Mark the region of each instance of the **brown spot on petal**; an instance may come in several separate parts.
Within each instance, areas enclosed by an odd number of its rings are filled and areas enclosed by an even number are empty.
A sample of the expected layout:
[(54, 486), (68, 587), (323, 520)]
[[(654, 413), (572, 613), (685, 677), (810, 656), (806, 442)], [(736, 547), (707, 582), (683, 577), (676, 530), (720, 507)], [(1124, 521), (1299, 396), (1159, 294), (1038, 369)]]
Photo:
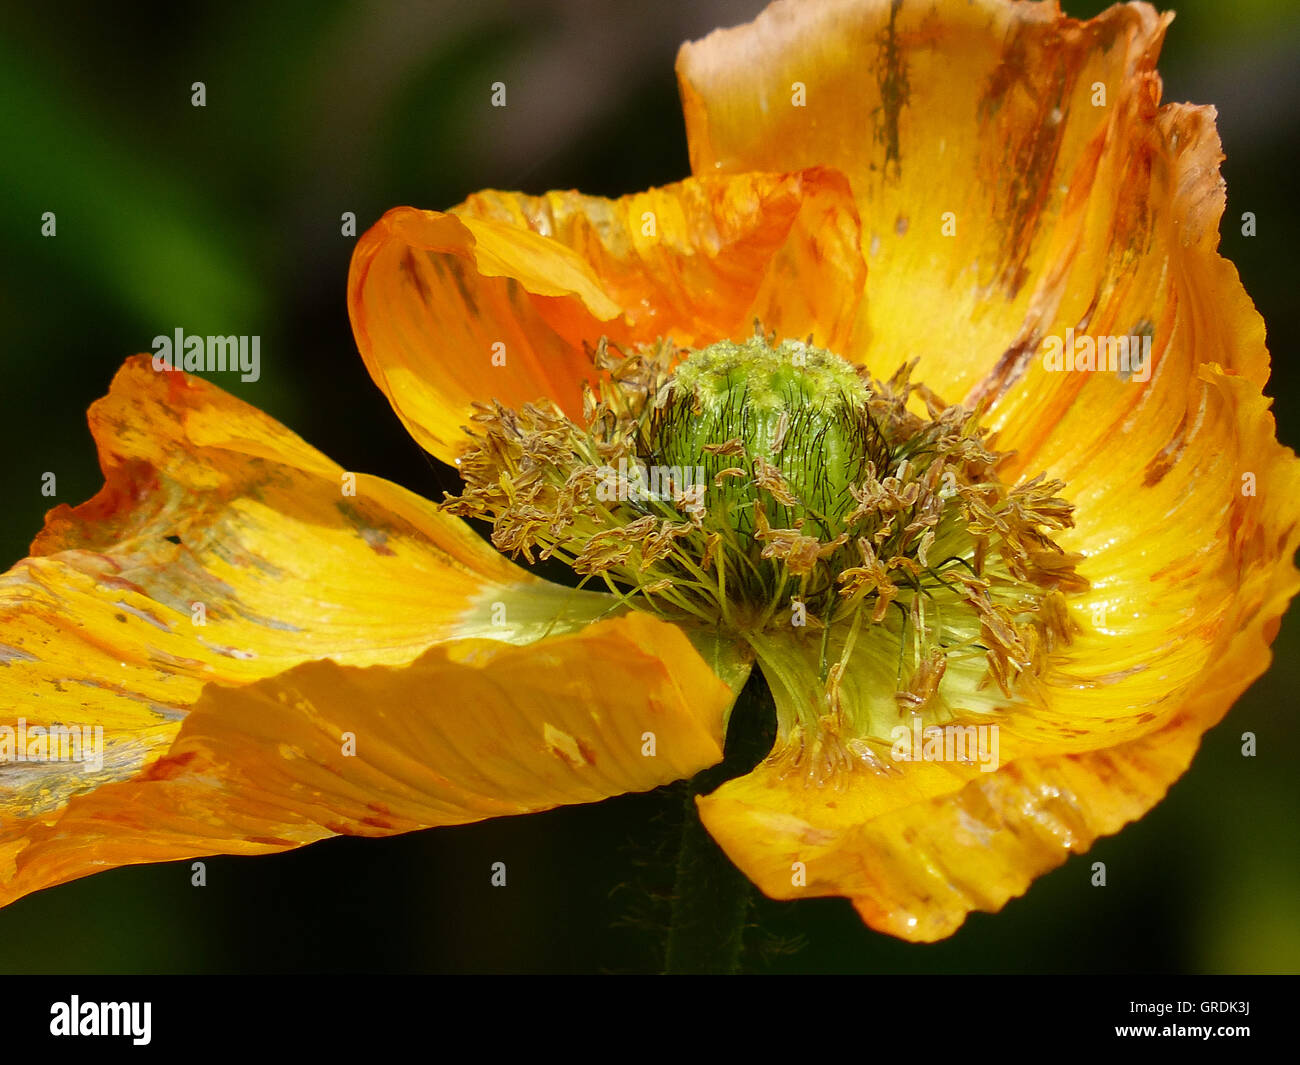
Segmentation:
[(1025, 373), (1038, 354), (1042, 336), (1039, 325), (1033, 325), (1028, 333), (1024, 334), (1005, 350), (987, 376), (972, 389), (966, 400), (966, 405), (973, 408), (983, 403), (995, 404)]
[(194, 751), (189, 751), (163, 757), (142, 775), (145, 779), (154, 780), (167, 780), (179, 778), (190, 764), (198, 757), (198, 753)]
[(1206, 413), (1206, 393), (1203, 389), (1194, 420), (1189, 426), (1189, 414), (1185, 413), (1174, 436), (1148, 464), (1144, 474), (1144, 487), (1154, 487), (1172, 470), (1187, 447), (1189, 439), (1198, 434)]
[(888, 27), (878, 36), (877, 75), (882, 108), (875, 114), (875, 141), (885, 146), (885, 175), (897, 179), (901, 171), (900, 134), (900, 114), (908, 102), (909, 90), (906, 59), (897, 39), (896, 19), (903, 0), (892, 0)]
[(978, 169), (992, 193), (992, 209), (1007, 237), (998, 281), (1009, 299), (1015, 297), (1028, 277), (1027, 263), (1043, 212), (1051, 202), (1057, 162), (1066, 126), (1065, 116), (1074, 84), (1087, 54), (1071, 44), (1069, 30), (1062, 37), (1045, 37), (1031, 23), (1018, 23), (1003, 60), (991, 76), (979, 109), (980, 120), (990, 127), (983, 138), (986, 149)]
[(575, 769), (594, 764), (594, 759), (589, 749), (584, 751), (583, 746), (571, 734), (548, 723), (543, 723), (543, 739), (549, 751)]
[(427, 303), (431, 300), (430, 290), (422, 275), (420, 267), (411, 249), (407, 248), (400, 260), (399, 267), (402, 276), (417, 292), (421, 301)]
[(36, 657), (25, 651), (5, 644), (0, 644), (0, 665), (5, 666), (14, 661), (37, 661)]
[(359, 531), (367, 543), (378, 555), (394, 557), (396, 553), (387, 546), (387, 534), (379, 530), (368, 528)]

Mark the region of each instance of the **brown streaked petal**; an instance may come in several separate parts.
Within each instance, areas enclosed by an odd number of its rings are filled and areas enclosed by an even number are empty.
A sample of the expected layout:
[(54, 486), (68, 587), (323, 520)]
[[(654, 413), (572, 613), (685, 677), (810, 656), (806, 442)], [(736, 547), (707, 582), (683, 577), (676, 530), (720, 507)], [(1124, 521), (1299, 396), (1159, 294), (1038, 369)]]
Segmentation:
[[(765, 887), (788, 891), (789, 872), (741, 836), (792, 811), (788, 839), (823, 847), (824, 892), (850, 895), (871, 924), (912, 939), (949, 935), (969, 909), (996, 909), (1040, 873), (1148, 810), (1187, 767), (1202, 733), (1267, 666), (1279, 616), (1296, 590), (1300, 476), (1293, 452), (1278, 445), (1264, 388), (1269, 366), (1262, 322), (1217, 247), (1224, 197), (1213, 109), (1161, 104), (1155, 59), (1168, 19), (1142, 4), (1114, 7), (1086, 24), (1063, 18), (1055, 7), (982, 0), (949, 8), (845, 0), (820, 5), (779, 2), (753, 24), (685, 47), (679, 61), (695, 166), (713, 171), (766, 166), (776, 144), (794, 144), (794, 164), (828, 163), (848, 173), (861, 207), (870, 271), (865, 316), (852, 354), (876, 366), (898, 348), (921, 358), (915, 377), (951, 399), (985, 403), (1010, 478), (1045, 472), (1064, 481), (1077, 524), (1057, 541), (1086, 557), (1079, 570), (1093, 585), (1071, 608), (1084, 632), (1055, 655), (1043, 684), (1047, 705), (1008, 710), (1002, 722), (1007, 767), (955, 790), (881, 812), (890, 783), (863, 783), (872, 800), (853, 817), (816, 808), (816, 796), (795, 801), (761, 774), (718, 791), (717, 821), (734, 857), (747, 849)], [(1151, 337), (1146, 369), (1059, 372), (1044, 365), (1044, 338)], [(808, 111), (769, 106), (797, 70), (807, 71)], [(933, 218), (940, 209), (956, 212), (956, 236), (941, 240)], [(852, 122), (869, 113), (877, 136), (854, 136)]]
[[(914, 376), (951, 402), (961, 400), (1004, 359), (1013, 362), (1025, 334), (1060, 296), (1058, 269), (1079, 244), (1083, 211), (1091, 203), (1115, 212), (1111, 187), (1093, 188), (1099, 158), (1125, 158), (1124, 129), (1136, 120), (1147, 121), (1156, 54), (1169, 19), (1144, 4), (1116, 5), (1088, 23), (1063, 17), (1056, 4), (982, 0), (945, 5), (885, 0), (778, 0), (751, 23), (684, 45), (677, 61), (694, 173), (711, 173), (827, 165), (847, 174), (859, 207), (869, 270), (865, 310), (847, 355), (886, 377), (908, 358), (920, 359)], [(1104, 86), (1106, 105), (1093, 106), (1096, 85)], [(803, 86), (803, 106), (795, 106), (797, 84)]]
[[(847, 895), (872, 927), (910, 940), (929, 941), (952, 934), (972, 910), (996, 911), (1038, 876), (1150, 810), (1189, 766), (1203, 735), (1268, 666), (1280, 618), (1300, 584), (1292, 559), (1300, 543), (1300, 462), (1276, 442), (1267, 400), (1244, 378), (1207, 366), (1201, 371), (1208, 415), (1225, 421), (1218, 434), (1189, 433), (1188, 453), (1167, 476), (1176, 486), (1139, 495), (1125, 514), (1109, 513), (1110, 525), (1135, 524), (1107, 550), (1116, 561), (1095, 600), (1117, 604), (1105, 627), (1091, 626), (1087, 607), (1076, 612), (1086, 630), (1058, 654), (1041, 688), (1046, 703), (956, 722), (999, 726), (999, 769), (986, 774), (976, 765), (935, 762), (861, 764), (818, 785), (789, 770), (788, 741), (780, 742), (770, 762), (700, 800), (701, 817), (732, 859), (773, 898)], [(768, 678), (815, 677), (813, 666), (787, 651)], [(864, 683), (852, 665), (842, 692), (858, 708), (883, 685)], [(1255, 495), (1242, 494), (1238, 469), (1255, 473)], [(804, 862), (806, 884), (791, 880), (794, 862)], [(1199, 502), (1204, 538), (1188, 511)], [(1166, 506), (1175, 520), (1167, 527), (1160, 520)], [(787, 692), (774, 683), (778, 703)]]
[(1072, 606), (1083, 633), (1056, 659), (1047, 716), (1027, 728), (1078, 732), (1081, 747), (1095, 727), (1124, 727), (1135, 738), (1175, 718), (1224, 664), (1225, 639), (1240, 630), (1254, 628), (1268, 596), (1294, 591), (1299, 504), (1296, 455), (1278, 444), (1269, 400), (1261, 393), (1270, 371), (1263, 324), (1232, 267), (1216, 252), (1225, 191), (1218, 170), (1222, 155), (1212, 109), (1169, 105), (1155, 113), (1155, 87), (1149, 102), (1154, 119), (1124, 138), (1128, 155), (1108, 161), (1102, 186), (1123, 190), (1122, 208), (1092, 206), (1081, 248), (1064, 272), (1065, 294), (1046, 333), (1069, 343), (1071, 328), (1096, 349), (1096, 338), (1152, 338), (1145, 368), (1137, 372), (1049, 370), (1039, 354), (1014, 374), (988, 383), (998, 447), (1017, 452), (1007, 465), (1008, 477), (1046, 470), (1066, 483), (1076, 525), (1057, 536), (1061, 547), (1087, 556), (1080, 570), (1093, 587)]

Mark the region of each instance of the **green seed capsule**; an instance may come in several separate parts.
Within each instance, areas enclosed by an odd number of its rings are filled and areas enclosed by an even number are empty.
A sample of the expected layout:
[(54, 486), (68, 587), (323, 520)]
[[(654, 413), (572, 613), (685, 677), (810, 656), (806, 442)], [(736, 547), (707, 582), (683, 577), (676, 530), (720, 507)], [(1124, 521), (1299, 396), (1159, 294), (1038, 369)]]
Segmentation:
[[(790, 340), (773, 346), (757, 336), (743, 343), (724, 341), (693, 353), (678, 367), (666, 401), (650, 421), (644, 445), (648, 462), (669, 467), (704, 468), (707, 508), (711, 514), (724, 514), (738, 534), (753, 534), (757, 507), (765, 507), (768, 521), (777, 527), (801, 527), (810, 535), (833, 537), (843, 531), (844, 518), (856, 505), (849, 486), (863, 482), (870, 463), (878, 475), (889, 467), (890, 450), (868, 413), (869, 388), (852, 366), (834, 354)], [(755, 482), (764, 480), (764, 468), (770, 468), (770, 491), (762, 491)]]

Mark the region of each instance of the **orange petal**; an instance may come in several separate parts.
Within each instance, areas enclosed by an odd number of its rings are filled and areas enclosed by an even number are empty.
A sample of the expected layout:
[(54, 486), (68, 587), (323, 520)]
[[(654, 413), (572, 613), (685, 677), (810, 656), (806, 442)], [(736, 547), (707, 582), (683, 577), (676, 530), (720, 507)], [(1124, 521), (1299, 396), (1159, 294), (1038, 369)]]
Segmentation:
[(1034, 878), (1143, 814), (1187, 767), (1200, 736), (1197, 729), (1171, 728), (1141, 741), (1083, 755), (1019, 760), (988, 774), (960, 766), (919, 763), (894, 776), (856, 777), (839, 789), (808, 787), (799, 779), (783, 778), (766, 766), (698, 800), (701, 818), (731, 859), (771, 897), (783, 899), (829, 895), (847, 896), (870, 927), (910, 941), (931, 942), (953, 934), (972, 910), (996, 911), (1027, 888)]
[[(1235, 596), (1214, 607), (1194, 602), (1188, 608), (1204, 631), (1181, 638), (1196, 644), (1191, 657), (1167, 646), (1149, 663), (1143, 686), (1125, 691), (1126, 675), (1099, 676), (1124, 648), (1093, 649), (1100, 662), (1076, 656), (1087, 677), (1058, 676), (1042, 719), (1019, 713), (958, 723), (999, 725), (999, 766), (992, 772), (957, 762), (892, 762), (875, 769), (861, 763), (822, 786), (782, 769), (775, 759), (697, 801), (704, 824), (734, 862), (772, 898), (846, 895), (871, 927), (913, 941), (933, 941), (953, 934), (972, 910), (996, 911), (1028, 888), (1033, 879), (1146, 813), (1188, 768), (1205, 730), (1217, 723), (1250, 683), (1268, 667), (1280, 616), (1300, 584), (1291, 560), (1300, 542), (1294, 500), (1300, 496), (1300, 463), (1273, 442), (1266, 403), (1241, 379), (1221, 378), (1218, 384), (1241, 405), (1240, 415), (1263, 428), (1241, 441), (1239, 455), (1259, 471), (1263, 493), (1231, 516), (1236, 526), (1228, 538), (1239, 585)], [(809, 690), (820, 687), (813, 656), (801, 665), (788, 653), (768, 678), (806, 678)], [(1066, 700), (1080, 693), (1094, 702), (1091, 710)], [(1173, 596), (1173, 589), (1150, 584), (1148, 594)], [(1189, 657), (1195, 666), (1190, 684), (1181, 679)], [(778, 704), (791, 693), (773, 681)], [(854, 692), (851, 665), (846, 691)]]
[[(357, 474), (352, 495), (344, 471), (271, 419), (198, 378), (152, 370), (147, 356), (128, 361), (89, 416), (107, 482), (98, 495), (80, 507), (53, 509), (29, 556), (0, 578), (0, 731), (0, 806), (1, 840), (19, 841), (35, 822), (57, 815), (73, 794), (139, 773), (167, 749), (205, 684), (242, 685), (326, 655), (345, 665), (407, 664), (441, 640), (478, 634), (519, 642), (581, 626), (616, 605), (611, 597), (551, 586), (514, 567), (464, 525), (423, 500), (379, 479)], [(102, 764), (18, 759), (20, 723), (42, 752), (42, 730), (57, 725), (103, 729)]]
[[(1263, 327), (1232, 266), (1216, 252), (1224, 195), (1213, 109), (1161, 104), (1155, 60), (1167, 21), (1142, 4), (1114, 8), (1086, 24), (1061, 17), (1054, 7), (981, 0), (943, 12), (855, 0), (821, 5), (777, 3), (752, 24), (686, 47), (678, 59), (696, 167), (769, 166), (777, 144), (800, 166), (829, 161), (848, 172), (862, 206), (864, 233), (882, 238), (869, 263), (867, 358), (881, 344), (921, 356), (917, 377), (952, 399), (986, 403), (998, 448), (1016, 453), (1003, 472), (1011, 478), (1044, 472), (1065, 482), (1077, 525), (1057, 540), (1088, 558), (1082, 570), (1094, 588), (1074, 609), (1086, 632), (1057, 663), (1054, 699), (1045, 713), (1012, 722), (1020, 734), (1082, 749), (1147, 733), (1172, 717), (1197, 686), (1222, 630), (1245, 623), (1258, 600), (1240, 592), (1244, 567), (1289, 586), (1298, 507), (1289, 506), (1292, 454), (1278, 447), (1261, 390), (1269, 374)], [(1072, 333), (1089, 339), (1152, 335), (1150, 364), (1142, 372), (1056, 372), (1043, 365), (1044, 338), (1069, 342)], [(934, 174), (975, 174), (973, 231), (960, 211), (956, 239), (876, 230), (891, 210), (930, 215), (955, 188)], [(1027, 252), (1010, 276), (1025, 280), (1018, 292), (993, 284), (943, 286), (1003, 260), (1019, 248)], [(807, 78), (807, 109), (756, 103), (802, 71)], [(881, 140), (850, 135), (854, 115), (885, 123)], [(1257, 479), (1256, 496), (1242, 495), (1245, 475)], [(913, 288), (911, 302), (889, 285)]]
[(722, 719), (733, 697), (674, 626), (634, 613), (524, 647), (476, 638), (444, 644), (406, 666), (361, 668), (325, 661), (307, 663), (240, 689), (208, 685), (165, 755), (144, 772), (72, 798), (58, 817), (0, 837), (0, 902), (109, 867), (222, 853), (261, 854), (299, 846), (336, 834), (379, 836), (587, 802), (688, 777), (721, 759)]
[[(1139, 738), (1081, 753), (1059, 754), (1041, 744), (1040, 753), (1016, 755), (1015, 736), (1003, 744), (1004, 763), (994, 773), (951, 762), (911, 762), (877, 773), (860, 766), (833, 786), (817, 787), (765, 765), (698, 800), (702, 820), (729, 856), (769, 897), (785, 899), (826, 895), (848, 896), (869, 926), (907, 940), (930, 942), (953, 934), (972, 910), (995, 911), (1028, 888), (1033, 879), (1145, 814), (1188, 768), (1205, 730), (1218, 722), (1251, 681), (1267, 668), (1279, 617), (1299, 585), (1292, 570), (1284, 582), (1277, 577), (1278, 562), (1253, 573), (1243, 558), (1242, 628), (1224, 628), (1210, 655), (1199, 686), (1164, 725)], [(1294, 463), (1289, 464), (1287, 488), (1300, 491)], [(1287, 544), (1293, 554), (1298, 542), (1291, 529)]]
[[(1112, 606), (1103, 629), (1090, 624), (1091, 602), (1075, 612), (1086, 631), (1058, 656), (1044, 686), (1048, 704), (999, 716), (1001, 768), (991, 773), (954, 763), (908, 763), (879, 773), (860, 767), (822, 788), (767, 764), (700, 800), (701, 817), (730, 858), (770, 896), (847, 895), (872, 927), (910, 940), (931, 941), (952, 934), (971, 910), (995, 911), (1039, 876), (1150, 809), (1188, 767), (1203, 735), (1268, 666), (1280, 616), (1300, 586), (1292, 560), (1300, 542), (1300, 462), (1275, 442), (1268, 404), (1252, 383), (1209, 366), (1199, 382), (1205, 424), (1218, 424), (1218, 433), (1190, 429), (1187, 453), (1168, 476), (1176, 486), (1114, 495), (1136, 501), (1108, 518), (1117, 538), (1095, 554), (1108, 562), (1092, 600)], [(1257, 475), (1257, 495), (1242, 495), (1240, 469)], [(1097, 516), (1095, 536), (1108, 529)], [(1106, 513), (1099, 496), (1094, 514)]]
[[(1267, 666), (1279, 616), (1299, 586), (1292, 560), (1300, 539), (1300, 478), (1294, 453), (1278, 446), (1263, 387), (1269, 372), (1261, 320), (1216, 246), (1224, 201), (1213, 109), (1161, 104), (1154, 62), (1167, 21), (1143, 5), (1116, 6), (1088, 24), (1061, 18), (1054, 6), (979, 1), (937, 12), (883, 3), (776, 4), (753, 24), (684, 48), (679, 64), (696, 168), (766, 167), (777, 149), (794, 165), (836, 164), (851, 176), (870, 250), (867, 314), (852, 353), (890, 370), (894, 348), (921, 357), (916, 377), (951, 399), (986, 402), (999, 449), (1016, 451), (1005, 474), (1059, 476), (1076, 508), (1076, 526), (1056, 539), (1081, 554), (1093, 589), (1072, 607), (1083, 633), (1051, 663), (1045, 706), (1007, 711), (1001, 719), (1003, 770), (967, 778), (909, 764), (898, 780), (855, 776), (847, 797), (802, 793), (764, 768), (701, 803), (728, 851), (771, 893), (788, 898), (795, 852), (809, 861), (809, 891), (851, 896), (870, 924), (909, 939), (949, 935), (970, 909), (997, 909), (1041, 872), (1148, 810), (1187, 767), (1202, 734)], [(1044, 367), (1042, 340), (1070, 329), (1082, 337), (1152, 334), (1152, 373), (1054, 372)], [(807, 111), (758, 104), (795, 79), (807, 81)], [(944, 209), (956, 212), (956, 237), (944, 239), (935, 220)], [(855, 136), (851, 125), (870, 113), (878, 138)], [(1092, 105), (1098, 83), (1106, 90), (1105, 106)]]
[(821, 170), (806, 173), (700, 178), (612, 201), (562, 191), (536, 197), (491, 191), (478, 194), (448, 215), (399, 207), (385, 215), (358, 243), (349, 278), (349, 306), (357, 342), (367, 366), (412, 435), (430, 452), (449, 463), (460, 452), (473, 401), (496, 399), (514, 408), (548, 398), (575, 419), (581, 412), (581, 385), (593, 377), (585, 349), (605, 335), (619, 344), (649, 343), (666, 336), (687, 347), (750, 334), (755, 316), (780, 333), (832, 345), (847, 340), (863, 278), (855, 209), (842, 176)]
[[(1088, 23), (1063, 18), (1056, 4), (981, 0), (947, 5), (901, 4), (883, 0), (777, 0), (753, 22), (682, 46), (677, 65), (694, 173), (712, 173), (828, 165), (847, 173), (859, 207), (869, 270), (865, 312), (852, 346), (840, 352), (886, 376), (909, 357), (921, 360), (915, 376), (952, 402), (962, 399), (1004, 356), (1015, 358), (1024, 323), (1041, 316), (1041, 304), (1060, 297), (1057, 268), (1079, 241), (1079, 214), (1089, 202), (1094, 167), (1102, 154), (1125, 159), (1128, 149), (1116, 132), (1148, 98), (1156, 54), (1168, 19), (1144, 4), (1117, 5)], [(1113, 189), (1102, 188), (1095, 199), (1114, 212)], [(1098, 84), (1106, 94), (1104, 106), (1094, 106)]]
[[(1198, 692), (1219, 687), (1213, 674), (1235, 666), (1222, 660), (1227, 636), (1267, 620), (1258, 615), (1269, 596), (1295, 590), (1293, 558), (1300, 515), (1295, 455), (1278, 444), (1269, 402), (1261, 392), (1270, 371), (1262, 320), (1243, 290), (1234, 268), (1216, 253), (1225, 192), (1218, 171), (1222, 155), (1211, 109), (1169, 105), (1157, 111), (1158, 83), (1151, 83), (1149, 104), (1124, 127), (1125, 154), (1103, 162), (1097, 183), (1125, 193), (1088, 208), (1081, 248), (1061, 273), (1065, 289), (1058, 306), (1036, 326), (1032, 358), (1006, 364), (985, 381), (999, 448), (1017, 452), (1006, 468), (1007, 477), (1045, 471), (1066, 483), (1076, 525), (1056, 538), (1063, 547), (1086, 555), (1081, 571), (1093, 586), (1073, 607), (1084, 632), (1056, 662), (1050, 713), (1036, 724), (1056, 731), (1079, 730), (1081, 747), (1097, 726), (1139, 737), (1173, 719)], [(1137, 373), (1048, 370), (1038, 350), (1041, 335), (1102, 337), (1138, 335), (1138, 323), (1149, 323), (1153, 336), (1148, 367)], [(1253, 660), (1247, 683), (1264, 670), (1263, 660)]]

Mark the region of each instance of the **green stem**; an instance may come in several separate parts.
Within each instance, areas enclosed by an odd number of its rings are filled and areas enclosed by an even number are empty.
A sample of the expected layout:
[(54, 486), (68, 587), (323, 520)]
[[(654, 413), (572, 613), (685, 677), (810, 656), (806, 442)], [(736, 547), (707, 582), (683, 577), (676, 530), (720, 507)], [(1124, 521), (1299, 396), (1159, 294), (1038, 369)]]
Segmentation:
[(710, 793), (726, 781), (750, 771), (770, 749), (775, 731), (775, 713), (772, 696), (760, 673), (755, 669), (737, 701), (729, 720), (723, 762), (693, 777), (687, 789), (664, 971), (670, 974), (731, 973), (739, 972), (746, 924), (754, 890), (747, 877), (734, 866), (710, 836), (698, 817), (695, 796)]

